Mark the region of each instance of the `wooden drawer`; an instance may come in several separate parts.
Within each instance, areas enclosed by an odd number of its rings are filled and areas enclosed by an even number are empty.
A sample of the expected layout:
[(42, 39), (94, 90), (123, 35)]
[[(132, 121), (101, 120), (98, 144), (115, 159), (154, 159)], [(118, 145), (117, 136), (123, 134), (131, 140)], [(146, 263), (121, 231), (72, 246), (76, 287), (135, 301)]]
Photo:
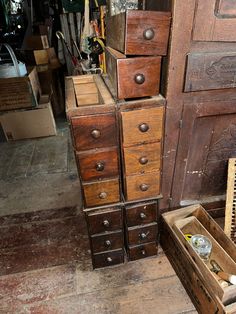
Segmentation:
[[(234, 262), (234, 269), (236, 266), (236, 252), (234, 243), (226, 236), (221, 228), (209, 215), (200, 204), (168, 212), (162, 215), (162, 221), (161, 244), (168, 258), (192, 300), (198, 312), (203, 314), (212, 313), (220, 313), (231, 314), (236, 313), (236, 309), (235, 286), (222, 287), (211, 270), (209, 263), (204, 263), (185, 239), (184, 235), (180, 236), (177, 225), (182, 224), (184, 220), (193, 218), (199, 222), (202, 226), (198, 233), (205, 234), (201, 232), (208, 233), (208, 237), (213, 237), (211, 259), (216, 259), (219, 264), (226, 272), (232, 273), (233, 269), (231, 268)], [(225, 254), (220, 254), (217, 248), (218, 244), (225, 252)], [(195, 234), (196, 230), (192, 230)]]
[(123, 145), (125, 147), (140, 143), (145, 143), (153, 141), (157, 141), (161, 139), (163, 135), (163, 117), (164, 109), (161, 105), (161, 107), (157, 107), (130, 111), (125, 111), (121, 112), (122, 123), (122, 127)]
[(155, 143), (136, 146), (129, 147), (124, 149), (125, 172), (126, 175), (129, 175), (142, 173), (146, 173), (154, 171), (160, 170), (161, 150), (161, 143), (159, 142), (160, 143)]
[(102, 210), (98, 212), (94, 212), (90, 213), (87, 214), (87, 221), (90, 235), (107, 232), (114, 231), (122, 229), (123, 223), (123, 219), (122, 210), (120, 209), (114, 209), (110, 209)]
[(97, 253), (107, 251), (119, 249), (123, 247), (123, 242), (124, 244), (123, 237), (124, 239), (122, 230), (117, 232), (114, 232), (106, 234), (98, 235), (94, 236), (96, 235), (91, 236), (91, 241), (93, 253)]
[(152, 172), (152, 173), (140, 175), (127, 176), (125, 179), (126, 181), (126, 192), (126, 197), (128, 201), (139, 199), (143, 199), (147, 198), (156, 197), (160, 194), (160, 172)]
[(147, 57), (136, 57), (128, 58), (123, 54), (111, 48), (107, 47), (106, 50), (106, 55), (107, 73), (110, 79), (112, 85), (114, 89), (115, 97), (119, 99), (128, 98), (136, 98), (140, 97), (157, 95), (159, 93), (160, 75), (161, 61), (161, 57), (157, 56)]
[(131, 245), (136, 245), (144, 243), (152, 242), (157, 241), (157, 223), (152, 223), (147, 225), (135, 227), (129, 227), (128, 230), (128, 244)]
[(89, 150), (89, 149), (105, 147), (116, 146), (117, 141), (116, 126), (116, 122), (115, 115), (112, 113), (108, 114), (101, 114), (97, 115), (85, 116), (74, 117), (71, 119), (72, 125), (72, 129), (74, 140), (76, 150)]
[(93, 267), (96, 268), (100, 268), (114, 265), (123, 263), (124, 261), (124, 254), (123, 249), (121, 250), (112, 251), (104, 253), (96, 254), (93, 255)]
[(115, 147), (110, 149), (96, 150), (92, 150), (88, 152), (77, 153), (76, 156), (79, 163), (79, 167), (81, 176), (83, 181), (96, 180), (96, 179), (114, 177), (119, 174), (118, 165), (118, 155), (117, 148)]
[(125, 208), (126, 216), (126, 222), (128, 227), (132, 226), (155, 222), (157, 221), (157, 204), (158, 203), (154, 202), (153, 203), (149, 203), (136, 205), (132, 206), (128, 206)]
[(85, 203), (87, 207), (97, 206), (105, 204), (115, 203), (120, 201), (120, 200), (119, 178), (115, 179), (100, 181), (92, 183), (84, 183), (83, 185), (83, 189), (84, 193)]
[(110, 29), (107, 33), (107, 45), (127, 55), (166, 55), (169, 33), (171, 15), (167, 12), (132, 10), (127, 10), (126, 12), (109, 17), (107, 23), (107, 29)]
[(129, 247), (129, 260), (136, 260), (147, 257), (155, 255), (157, 255), (157, 243), (155, 242), (151, 242), (153, 243), (149, 243), (141, 245)]

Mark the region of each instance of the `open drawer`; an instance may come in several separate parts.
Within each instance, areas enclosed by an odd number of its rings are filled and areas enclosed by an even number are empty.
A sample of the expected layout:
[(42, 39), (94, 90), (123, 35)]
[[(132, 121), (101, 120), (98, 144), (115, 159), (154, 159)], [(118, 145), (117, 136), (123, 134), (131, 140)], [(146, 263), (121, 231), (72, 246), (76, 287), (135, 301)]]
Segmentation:
[(236, 286), (221, 287), (217, 277), (211, 271), (209, 265), (204, 263), (193, 249), (189, 243), (185, 238), (184, 234), (189, 233), (194, 234), (198, 233), (209, 237), (213, 245), (212, 253), (210, 259), (215, 259), (222, 268), (227, 272), (235, 274), (236, 268), (236, 247), (232, 241), (226, 236), (220, 227), (208, 214), (201, 205), (196, 205), (165, 213), (162, 216), (162, 221), (161, 244), (167, 256), (188, 293), (199, 313), (224, 313), (231, 314), (236, 313)]

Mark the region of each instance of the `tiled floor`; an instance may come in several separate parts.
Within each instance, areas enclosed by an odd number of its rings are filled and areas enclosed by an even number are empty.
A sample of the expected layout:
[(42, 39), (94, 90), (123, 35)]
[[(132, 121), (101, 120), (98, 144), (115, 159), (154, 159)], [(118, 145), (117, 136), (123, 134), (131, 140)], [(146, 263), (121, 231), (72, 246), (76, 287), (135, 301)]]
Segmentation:
[(163, 252), (157, 257), (128, 263), (115, 267), (93, 271), (91, 265), (88, 238), (84, 218), (80, 210), (80, 190), (68, 131), (66, 124), (61, 122), (57, 137), (0, 144), (0, 313), (18, 314), (25, 313), (50, 314), (101, 314), (105, 313), (136, 314), (143, 313), (154, 314), (165, 314), (196, 313), (190, 300)]

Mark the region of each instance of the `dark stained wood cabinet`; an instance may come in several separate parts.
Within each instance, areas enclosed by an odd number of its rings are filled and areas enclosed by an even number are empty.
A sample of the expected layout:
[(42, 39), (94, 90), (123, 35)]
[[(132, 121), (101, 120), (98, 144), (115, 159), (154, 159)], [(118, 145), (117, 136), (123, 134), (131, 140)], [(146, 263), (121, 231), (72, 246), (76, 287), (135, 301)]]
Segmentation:
[(176, 0), (171, 2), (159, 1), (159, 6), (172, 11), (172, 18), (171, 37), (168, 60), (166, 60), (166, 71), (162, 79), (162, 89), (167, 101), (166, 113), (163, 164), (162, 190), (163, 198), (159, 203), (162, 210), (195, 203), (209, 203), (225, 199), (227, 167), (228, 158), (236, 156), (235, 144), (236, 114), (235, 64), (236, 56), (236, 34), (235, 30), (236, 22), (236, 0), (192, 0), (186, 1)]

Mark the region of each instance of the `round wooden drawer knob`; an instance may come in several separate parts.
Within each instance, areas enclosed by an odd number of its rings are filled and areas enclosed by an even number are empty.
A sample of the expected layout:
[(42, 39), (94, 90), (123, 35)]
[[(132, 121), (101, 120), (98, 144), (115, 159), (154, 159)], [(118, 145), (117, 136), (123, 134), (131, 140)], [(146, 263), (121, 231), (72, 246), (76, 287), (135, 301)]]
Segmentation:
[(110, 225), (110, 224), (108, 220), (104, 220), (103, 223), (104, 227), (109, 227)]
[(139, 130), (144, 133), (148, 131), (149, 129), (149, 125), (147, 123), (143, 123), (139, 125)]
[(140, 234), (140, 238), (142, 239), (146, 239), (147, 238), (147, 234), (143, 232), (143, 233)]
[(113, 261), (111, 257), (107, 257), (107, 262), (110, 263)]
[(104, 163), (103, 162), (100, 162), (96, 163), (96, 170), (99, 171), (103, 171), (105, 167)]
[(140, 84), (140, 85), (144, 83), (145, 81), (145, 76), (143, 74), (139, 73), (135, 75), (134, 80), (136, 84)]
[(149, 185), (144, 183), (140, 185), (140, 190), (144, 192), (148, 190), (149, 189)]
[(139, 162), (141, 165), (144, 165), (148, 163), (148, 158), (144, 156), (142, 157), (140, 157)]
[(111, 241), (110, 240), (106, 240), (105, 242), (105, 246), (108, 247), (112, 246), (111, 245)]
[(141, 220), (142, 219), (146, 219), (147, 217), (145, 213), (141, 212), (140, 215)]
[(155, 35), (155, 31), (151, 28), (147, 28), (149, 29), (144, 30), (143, 35), (144, 39), (148, 40), (152, 40), (153, 39)]
[(141, 255), (146, 256), (146, 252), (143, 248), (143, 250), (141, 250)]
[(99, 194), (99, 198), (102, 199), (106, 199), (107, 197), (107, 193), (106, 192), (102, 192)]
[(91, 131), (91, 136), (95, 139), (99, 138), (101, 136), (101, 132), (99, 130), (95, 129)]

